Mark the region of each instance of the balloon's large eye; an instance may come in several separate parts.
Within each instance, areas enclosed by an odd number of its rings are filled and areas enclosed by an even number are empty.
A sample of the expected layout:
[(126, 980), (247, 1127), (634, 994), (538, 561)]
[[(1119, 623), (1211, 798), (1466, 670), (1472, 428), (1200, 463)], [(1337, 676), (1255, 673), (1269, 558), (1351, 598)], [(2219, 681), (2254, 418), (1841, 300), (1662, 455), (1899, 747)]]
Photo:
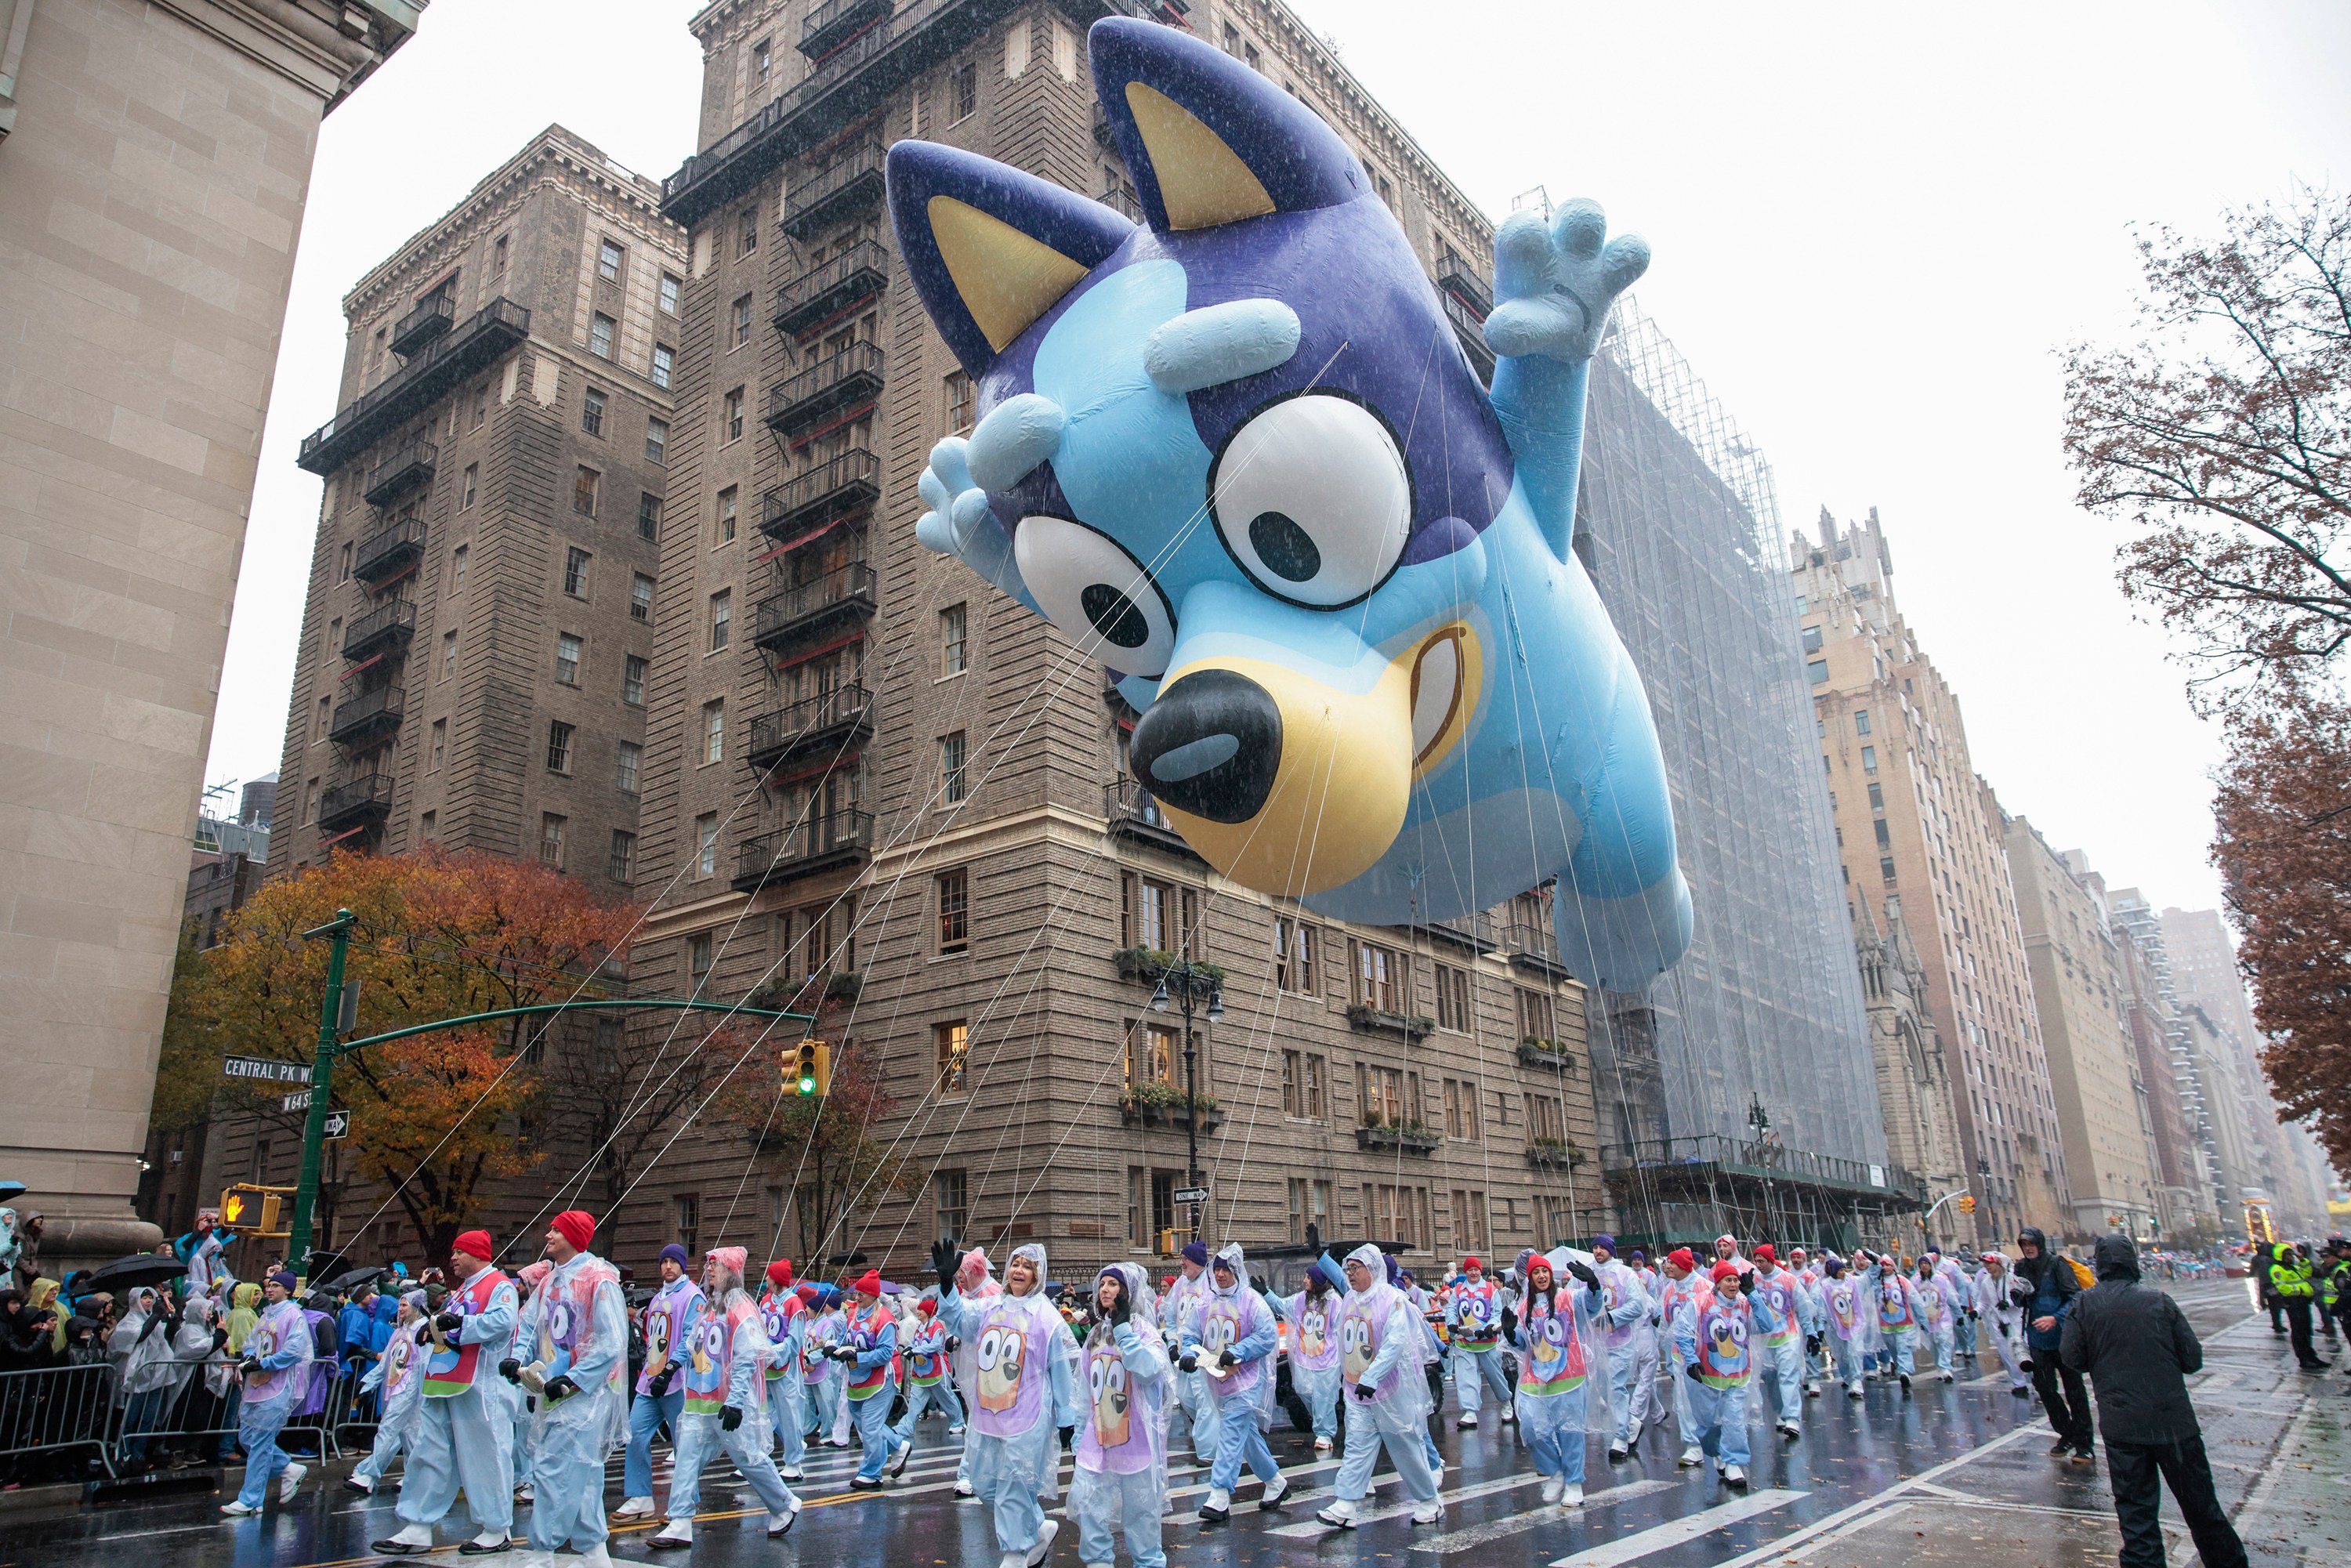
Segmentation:
[(1042, 514), (1024, 517), (1015, 532), (1015, 557), (1022, 578), (1047, 618), (1077, 645), (1080, 652), (1127, 674), (1155, 678), (1165, 671), (1175, 643), (1173, 607), (1142, 564), (1118, 543), (1099, 530), (1064, 517)]
[(1278, 598), (1310, 607), (1334, 608), (1363, 599), (1384, 580), (1404, 549), (1414, 509), (1407, 467), (1387, 426), (1364, 405), (1341, 395), (1309, 393), (1282, 400), (1262, 410), (1229, 436), (1217, 455), (1209, 483), (1212, 509), (1223, 544), (1259, 587)]

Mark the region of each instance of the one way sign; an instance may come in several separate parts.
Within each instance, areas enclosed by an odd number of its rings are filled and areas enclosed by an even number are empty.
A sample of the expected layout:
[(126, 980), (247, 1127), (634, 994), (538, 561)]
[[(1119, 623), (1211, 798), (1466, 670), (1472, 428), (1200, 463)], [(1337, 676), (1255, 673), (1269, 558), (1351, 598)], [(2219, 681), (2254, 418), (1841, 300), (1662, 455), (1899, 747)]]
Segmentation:
[(347, 1136), (350, 1129), (350, 1112), (341, 1110), (329, 1110), (324, 1121), (324, 1135), (327, 1140), (341, 1139)]

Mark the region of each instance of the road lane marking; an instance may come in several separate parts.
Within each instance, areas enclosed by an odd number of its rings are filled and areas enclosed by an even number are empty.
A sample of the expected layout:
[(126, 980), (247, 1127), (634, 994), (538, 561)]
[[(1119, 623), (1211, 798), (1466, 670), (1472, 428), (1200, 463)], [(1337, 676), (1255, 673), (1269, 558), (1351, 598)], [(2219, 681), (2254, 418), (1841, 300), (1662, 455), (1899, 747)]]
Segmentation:
[(1588, 1494), (1581, 1509), (1570, 1510), (1550, 1504), (1486, 1524), (1412, 1542), (1409, 1549), (1416, 1552), (1450, 1554), (1470, 1550), (1543, 1525), (1567, 1523), (1593, 1511), (1657, 1492), (1677, 1490), (1679, 1482), (1648, 1479)]
[[(1543, 1477), (1529, 1472), (1438, 1492), (1438, 1502), (1464, 1501), (1502, 1491), (1515, 1490), (1540, 1483)], [(1312, 1540), (1338, 1532), (1341, 1527), (1325, 1524), (1316, 1519), (1268, 1531), (1273, 1535), (1291, 1539)], [(1358, 1523), (1372, 1523), (1408, 1516), (1423, 1504), (1408, 1501), (1359, 1514)], [(1384, 1479), (1390, 1482), (1399, 1479), (1391, 1473)]]
[(1549, 1568), (1609, 1568), (1700, 1538), (1724, 1527), (1782, 1508), (1810, 1494), (1804, 1491), (1779, 1489), (1765, 1489), (1714, 1505), (1693, 1515), (1681, 1517), (1553, 1561)]

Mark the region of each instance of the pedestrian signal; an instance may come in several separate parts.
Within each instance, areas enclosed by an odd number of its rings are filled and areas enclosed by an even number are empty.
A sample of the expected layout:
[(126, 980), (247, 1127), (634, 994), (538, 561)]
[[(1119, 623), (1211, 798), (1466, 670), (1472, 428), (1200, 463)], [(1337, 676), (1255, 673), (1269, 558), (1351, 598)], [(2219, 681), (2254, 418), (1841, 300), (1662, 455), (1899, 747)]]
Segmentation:
[(285, 1238), (290, 1234), (285, 1200), (295, 1189), (238, 1183), (225, 1190), (220, 1203), (221, 1228), (236, 1235), (272, 1239)]
[(803, 1097), (820, 1098), (829, 1094), (831, 1066), (830, 1045), (824, 1042), (810, 1040), (800, 1042), (794, 1056), (787, 1061), (787, 1086)]

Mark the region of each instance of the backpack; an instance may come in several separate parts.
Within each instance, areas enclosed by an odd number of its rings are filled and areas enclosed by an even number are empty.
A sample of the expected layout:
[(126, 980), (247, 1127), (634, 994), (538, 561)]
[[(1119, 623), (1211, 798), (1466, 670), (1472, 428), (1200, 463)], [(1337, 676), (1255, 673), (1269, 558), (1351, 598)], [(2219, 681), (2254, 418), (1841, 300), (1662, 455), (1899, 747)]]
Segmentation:
[(2096, 1282), (2095, 1276), (2090, 1268), (2068, 1256), (2060, 1254), (2061, 1260), (2071, 1270), (2080, 1288), (2085, 1290), (2093, 1288)]

